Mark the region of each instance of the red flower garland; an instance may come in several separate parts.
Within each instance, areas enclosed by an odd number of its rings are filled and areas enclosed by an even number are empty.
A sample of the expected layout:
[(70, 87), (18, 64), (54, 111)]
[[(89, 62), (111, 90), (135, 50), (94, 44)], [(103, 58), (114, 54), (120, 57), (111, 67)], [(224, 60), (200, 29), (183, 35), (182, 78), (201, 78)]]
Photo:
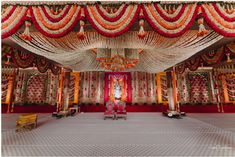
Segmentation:
[(235, 17), (230, 18), (230, 17), (225, 16), (221, 11), (216, 4), (217, 3), (214, 3), (212, 4), (216, 12), (225, 20), (229, 22), (234, 22), (235, 21)]
[(49, 15), (45, 8), (45, 6), (42, 6), (41, 8), (44, 14), (47, 18), (49, 20), (52, 22), (58, 22), (64, 18), (67, 14), (71, 8), (71, 5), (67, 7), (63, 14), (59, 17), (55, 18)]
[(156, 10), (163, 19), (167, 21), (172, 22), (177, 21), (181, 16), (185, 10), (186, 8), (186, 4), (183, 4), (183, 5), (178, 14), (175, 16), (171, 18), (167, 16), (160, 10), (158, 5), (156, 4), (158, 3), (154, 4), (154, 6)]
[(121, 11), (120, 14), (119, 13), (116, 17), (112, 18), (109, 17), (105, 15), (104, 14), (99, 7), (100, 5), (99, 6), (97, 3), (96, 8), (100, 16), (104, 19), (110, 22), (114, 22), (119, 20), (123, 15), (125, 12), (127, 8), (127, 7), (126, 3), (124, 7)]
[(207, 17), (209, 16), (205, 13), (205, 10), (202, 6), (202, 12), (201, 16), (204, 17), (204, 18), (206, 22), (213, 30), (219, 34), (224, 36), (227, 37), (235, 37), (235, 33), (230, 33), (226, 31), (225, 31), (217, 26), (216, 23), (213, 22), (210, 18), (211, 17)]
[[(14, 34), (19, 30), (21, 26), (24, 22), (26, 20), (27, 20), (26, 14), (27, 16), (27, 10), (25, 13), (16, 25), (11, 29), (7, 32), (1, 34), (1, 38), (3, 39), (8, 37)], [(9, 15), (8, 19), (10, 17)]]
[(140, 11), (140, 5), (138, 5), (137, 8), (135, 15), (134, 14), (133, 19), (131, 19), (130, 23), (123, 29), (121, 31), (114, 33), (110, 33), (100, 30), (96, 25), (89, 15), (87, 8), (86, 6), (84, 10), (85, 12), (85, 14), (88, 20), (91, 24), (94, 29), (96, 29), (97, 32), (104, 36), (109, 37), (115, 37), (119, 36), (123, 34), (130, 29), (130, 28), (138, 18), (138, 14)]
[(45, 31), (41, 28), (37, 21), (33, 12), (33, 10), (31, 6), (30, 9), (29, 7), (32, 16), (31, 19), (33, 23), (36, 28), (37, 29), (44, 35), (51, 38), (59, 38), (65, 36), (67, 34), (74, 28), (78, 21), (82, 19), (81, 14), (81, 9), (78, 14), (78, 15), (72, 24), (67, 29), (60, 33), (56, 34), (52, 34)]
[(39, 72), (44, 73), (48, 70), (49, 66), (49, 62), (46, 58), (38, 57), (36, 59), (36, 66)]
[(16, 6), (13, 6), (9, 13), (3, 18), (1, 20), (2, 24), (4, 22), (12, 15), (16, 8)]
[(194, 22), (196, 18), (199, 7), (198, 5), (197, 5), (194, 13), (191, 19), (187, 25), (186, 25), (184, 29), (179, 32), (175, 33), (168, 33), (164, 32), (159, 28), (155, 26), (154, 21), (153, 22), (147, 13), (146, 9), (145, 8), (144, 6), (143, 8), (143, 12), (145, 17), (147, 21), (153, 29), (161, 35), (167, 37), (171, 38), (178, 37), (182, 35), (191, 27)]
[(24, 53), (24, 55), (25, 53), (24, 58), (21, 53), (23, 53), (20, 51), (15, 50), (17, 49), (13, 49), (12, 58), (15, 64), (21, 68), (27, 68), (33, 66), (34, 61), (35, 57), (35, 55), (31, 53), (27, 53), (23, 52)]

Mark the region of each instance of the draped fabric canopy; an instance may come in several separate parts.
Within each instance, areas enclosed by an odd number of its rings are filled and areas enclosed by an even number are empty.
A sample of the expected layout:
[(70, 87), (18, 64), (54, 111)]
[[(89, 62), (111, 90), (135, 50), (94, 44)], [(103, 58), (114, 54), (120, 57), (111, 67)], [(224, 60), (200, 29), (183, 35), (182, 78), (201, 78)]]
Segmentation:
[(55, 61), (71, 68), (78, 71), (105, 71), (99, 66), (100, 62), (96, 60), (96, 54), (92, 50), (96, 48), (116, 48), (141, 49), (144, 51), (139, 54), (139, 61), (137, 65), (133, 68), (128, 69), (125, 71), (143, 71), (153, 73), (159, 72), (164, 70), (188, 58), (207, 47), (223, 38), (221, 35), (219, 35), (213, 31), (210, 31), (206, 36), (202, 37), (197, 37), (197, 30), (188, 30), (183, 36), (174, 38), (167, 38), (162, 36), (155, 32), (148, 32), (147, 36), (143, 39), (136, 38), (137, 32), (133, 31), (129, 31), (123, 35), (116, 38), (111, 38), (105, 37), (96, 32), (86, 32), (86, 37), (84, 40), (80, 40), (76, 37), (76, 33), (72, 32), (65, 36), (61, 38), (50, 38), (46, 37), (39, 32), (31, 32), (32, 41), (23, 40), (19, 37), (20, 33), (17, 33), (10, 38), (12, 40), (24, 48), (36, 54), (44, 56)]

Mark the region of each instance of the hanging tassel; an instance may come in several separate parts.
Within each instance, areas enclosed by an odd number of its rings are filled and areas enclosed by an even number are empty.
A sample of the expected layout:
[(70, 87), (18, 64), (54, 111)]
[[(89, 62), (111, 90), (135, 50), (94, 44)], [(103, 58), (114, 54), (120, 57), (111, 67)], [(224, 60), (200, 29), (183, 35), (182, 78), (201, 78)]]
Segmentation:
[(80, 20), (80, 29), (78, 33), (77, 34), (78, 38), (82, 40), (85, 38), (84, 26), (85, 24), (83, 20)]
[(227, 59), (228, 64), (229, 63), (232, 62), (231, 58), (230, 57), (230, 53), (226, 53)]
[(30, 35), (29, 28), (30, 30), (31, 22), (27, 20), (30, 20), (31, 16), (31, 14), (29, 8), (27, 11), (25, 25), (25, 29), (23, 33), (19, 35), (20, 38), (26, 40), (31, 41), (32, 39), (32, 37)]
[(6, 56), (7, 58), (7, 62), (6, 60), (5, 64), (10, 64), (11, 54), (12, 53), (8, 53)]
[(171, 5), (169, 5), (169, 9), (168, 13), (171, 14), (173, 14), (174, 13), (173, 8), (173, 6)]
[(176, 5), (173, 5), (173, 10), (172, 8), (173, 12), (173, 14), (176, 10)]
[(32, 24), (28, 21), (25, 21), (25, 29), (23, 33), (21, 35), (20, 33), (20, 38), (26, 40), (31, 41), (32, 39), (32, 37), (30, 35), (29, 29), (31, 25)]
[(78, 38), (82, 40), (85, 38), (85, 33), (84, 28), (85, 22), (83, 20), (85, 17), (84, 10), (85, 9), (81, 8), (81, 14), (82, 20), (80, 20), (80, 29), (78, 33), (77, 34)]
[(143, 10), (141, 9), (140, 15), (139, 19), (140, 17), (139, 24), (140, 28), (138, 33), (138, 37), (141, 39), (142, 39), (146, 36), (147, 32), (145, 32), (144, 27), (144, 21), (143, 17), (144, 19)]
[(142, 39), (146, 36), (147, 32), (145, 32), (143, 25), (144, 27), (144, 21), (142, 18), (139, 22), (140, 29), (138, 33), (138, 37)]
[(198, 37), (201, 37), (207, 34), (208, 34), (208, 30), (206, 30), (206, 29), (203, 23), (204, 23), (204, 22), (203, 18), (199, 18), (198, 21), (199, 28), (199, 32), (197, 34)]

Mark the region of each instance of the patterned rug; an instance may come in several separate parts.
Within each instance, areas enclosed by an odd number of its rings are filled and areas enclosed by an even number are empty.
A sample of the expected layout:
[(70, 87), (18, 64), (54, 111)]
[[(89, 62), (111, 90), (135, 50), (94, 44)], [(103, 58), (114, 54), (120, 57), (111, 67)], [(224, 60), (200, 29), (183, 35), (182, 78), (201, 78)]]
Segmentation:
[(181, 119), (171, 119), (163, 116), (159, 113), (128, 113), (127, 121), (123, 119), (115, 120), (108, 119), (104, 120), (102, 113), (86, 113), (75, 116), (59, 119), (55, 119), (49, 114), (39, 114), (39, 118), (38, 127), (31, 131), (26, 131), (15, 133), (15, 124), (18, 114), (2, 114), (2, 156), (235, 156), (235, 114), (191, 114)]

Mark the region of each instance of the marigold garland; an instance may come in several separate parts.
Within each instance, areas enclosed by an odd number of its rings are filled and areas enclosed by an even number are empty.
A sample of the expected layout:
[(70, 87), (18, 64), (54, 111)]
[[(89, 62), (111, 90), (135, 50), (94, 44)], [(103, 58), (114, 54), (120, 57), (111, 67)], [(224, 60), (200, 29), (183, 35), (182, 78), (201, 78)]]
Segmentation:
[[(54, 11), (52, 6), (42, 5), (34, 6), (10, 5), (6, 7), (3, 7), (1, 20), (2, 22), (2, 39), (3, 39), (17, 32), (24, 21), (32, 21), (36, 29), (37, 29), (43, 34), (48, 37), (57, 38), (64, 36), (70, 32), (80, 20), (88, 20), (94, 29), (95, 29), (101, 34), (108, 37), (116, 37), (129, 30), (132, 25), (137, 21), (139, 15), (141, 16), (140, 25), (140, 37), (144, 38), (143, 27), (143, 20), (146, 20), (153, 28), (158, 33), (166, 37), (177, 37), (183, 34), (188, 30), (195, 20), (197, 16), (200, 17), (204, 17), (205, 22), (215, 31), (220, 34), (227, 37), (235, 37), (235, 10), (232, 3), (228, 3), (221, 5), (221, 3), (215, 2), (200, 4), (195, 3), (185, 4), (167, 4), (163, 5), (158, 3), (134, 4), (123, 4), (116, 8), (104, 8), (103, 5), (97, 4), (93, 5), (89, 4), (84, 8), (85, 15), (81, 17), (81, 6), (75, 5), (65, 5), (60, 7), (60, 10), (58, 7)], [(199, 19), (199, 36), (203, 35), (207, 33), (203, 25), (203, 21)], [(26, 17), (27, 10), (30, 9), (32, 17)], [(145, 15), (140, 15), (142, 7)], [(202, 13), (197, 9), (202, 6)], [(81, 30), (82, 38), (84, 37), (82, 28)]]

